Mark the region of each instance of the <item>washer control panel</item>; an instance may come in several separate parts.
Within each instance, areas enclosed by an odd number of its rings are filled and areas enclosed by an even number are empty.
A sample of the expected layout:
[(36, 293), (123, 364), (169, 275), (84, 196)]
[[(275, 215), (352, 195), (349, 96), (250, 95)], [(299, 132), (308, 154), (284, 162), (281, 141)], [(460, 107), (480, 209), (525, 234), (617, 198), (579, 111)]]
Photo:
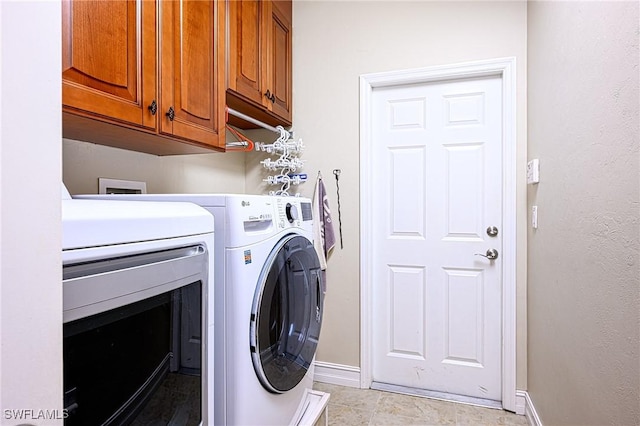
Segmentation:
[(296, 205), (290, 204), (292, 203), (287, 203), (285, 207), (285, 211), (287, 220), (288, 220), (290, 224), (299, 219), (298, 209), (297, 209)]
[(302, 220), (305, 221), (311, 221), (312, 219), (312, 203), (307, 201), (304, 201), (300, 203), (300, 204), (302, 216)]
[(288, 227), (303, 227), (303, 222), (312, 221), (312, 208), (311, 203), (308, 199), (293, 197), (278, 197), (276, 200), (276, 213), (277, 217), (275, 222), (278, 229), (284, 229)]

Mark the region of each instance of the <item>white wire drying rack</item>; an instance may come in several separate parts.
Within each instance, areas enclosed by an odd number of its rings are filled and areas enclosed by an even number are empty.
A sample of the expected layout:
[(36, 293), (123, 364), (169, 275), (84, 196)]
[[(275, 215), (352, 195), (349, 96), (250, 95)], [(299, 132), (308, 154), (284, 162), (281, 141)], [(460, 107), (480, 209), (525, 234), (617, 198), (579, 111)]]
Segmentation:
[[(271, 185), (279, 185), (281, 189), (274, 191), (270, 191), (268, 195), (291, 196), (290, 191), (291, 185), (297, 185), (306, 181), (308, 176), (304, 173), (299, 173), (305, 162), (298, 157), (305, 148), (301, 139), (297, 141), (293, 139), (293, 133), (280, 126), (274, 127), (247, 115), (239, 112), (231, 108), (226, 108), (229, 114), (241, 119), (278, 134), (277, 140), (272, 143), (257, 142), (253, 143), (255, 150), (278, 156), (276, 159), (268, 158), (260, 162), (264, 168), (272, 172), (277, 172), (279, 173), (267, 176), (263, 181)], [(246, 141), (238, 141), (227, 144), (227, 146), (239, 146), (246, 147), (252, 145)]]

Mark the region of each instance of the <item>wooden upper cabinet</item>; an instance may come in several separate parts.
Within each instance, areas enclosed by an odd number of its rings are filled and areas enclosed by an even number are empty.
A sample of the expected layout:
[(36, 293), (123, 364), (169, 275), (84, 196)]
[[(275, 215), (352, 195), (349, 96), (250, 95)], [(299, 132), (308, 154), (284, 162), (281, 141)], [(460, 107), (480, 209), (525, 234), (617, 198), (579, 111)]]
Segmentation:
[(224, 60), (225, 1), (178, 0), (174, 1), (152, 0), (62, 0), (63, 136), (76, 139), (161, 155), (187, 153), (210, 152), (212, 148), (224, 149), (225, 101)]
[(292, 6), (291, 1), (272, 1), (269, 15), (268, 38), (270, 42), (267, 50), (268, 54), (267, 65), (267, 79), (270, 83), (272, 98), (271, 108), (274, 113), (289, 122), (293, 119), (291, 110), (292, 96), (292, 39), (291, 30)]
[(220, 26), (224, 24), (224, 2), (218, 2), (195, 0), (189, 1), (180, 0), (160, 2), (162, 21), (160, 38), (161, 54), (161, 69), (160, 76), (161, 84), (160, 107), (162, 113), (160, 117), (160, 132), (213, 145), (218, 144), (220, 129), (224, 129), (224, 69), (220, 68), (224, 63), (224, 43)]
[(266, 70), (266, 59), (265, 50), (266, 42), (265, 35), (261, 32), (264, 28), (263, 23), (266, 19), (264, 15), (265, 10), (261, 1), (250, 0), (252, 1), (230, 1), (229, 6), (229, 18), (231, 34), (229, 40), (229, 88), (256, 103), (266, 105), (266, 81), (263, 75)]
[(155, 29), (156, 6), (154, 2), (122, 1), (80, 1), (62, 0), (63, 33), (62, 48), (62, 78), (63, 102), (65, 107), (95, 114), (134, 125), (155, 128), (155, 119), (146, 108), (155, 99), (156, 89), (155, 63), (156, 59), (155, 42), (156, 38)]
[(243, 1), (227, 0), (229, 17), (228, 88), (227, 103), (231, 107), (273, 125), (277, 124), (290, 125), (292, 120), (291, 110), (292, 90), (292, 64), (291, 60), (292, 46), (291, 30), (292, 12), (292, 1), (253, 0)]

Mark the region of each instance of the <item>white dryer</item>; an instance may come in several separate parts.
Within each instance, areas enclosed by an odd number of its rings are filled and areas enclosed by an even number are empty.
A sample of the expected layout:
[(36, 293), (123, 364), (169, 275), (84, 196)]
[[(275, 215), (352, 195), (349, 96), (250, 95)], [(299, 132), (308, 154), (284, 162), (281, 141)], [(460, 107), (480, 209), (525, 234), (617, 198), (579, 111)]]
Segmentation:
[(73, 200), (63, 186), (62, 191), (62, 211), (63, 371), (65, 425), (108, 424), (171, 424), (208, 425), (213, 423), (214, 353), (213, 337), (215, 332), (213, 290), (210, 284), (214, 269), (211, 254), (214, 249), (214, 218), (202, 208), (191, 203), (157, 203), (87, 200)]
[(215, 297), (215, 425), (279, 425), (298, 424), (302, 417), (313, 417), (313, 404), (308, 401), (308, 392), (312, 387), (314, 358), (323, 316), (323, 297), (319, 260), (313, 246), (312, 205), (306, 198), (227, 194), (114, 194), (110, 195), (82, 195), (75, 198), (98, 198), (157, 201), (184, 201), (198, 204), (213, 214), (215, 221), (214, 279)]

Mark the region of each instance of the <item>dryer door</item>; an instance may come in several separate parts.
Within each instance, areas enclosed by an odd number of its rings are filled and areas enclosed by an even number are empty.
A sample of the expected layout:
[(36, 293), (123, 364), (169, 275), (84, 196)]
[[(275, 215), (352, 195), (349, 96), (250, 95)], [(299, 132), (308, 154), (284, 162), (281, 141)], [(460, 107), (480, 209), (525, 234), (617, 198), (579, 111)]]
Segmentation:
[(315, 355), (322, 319), (324, 295), (321, 290), (321, 271), (318, 257), (311, 241), (301, 235), (288, 235), (279, 242), (271, 253), (261, 274), (254, 298), (251, 318), (250, 341), (252, 358), (255, 371), (262, 385), (271, 392), (282, 393), (294, 388), (304, 377)]

